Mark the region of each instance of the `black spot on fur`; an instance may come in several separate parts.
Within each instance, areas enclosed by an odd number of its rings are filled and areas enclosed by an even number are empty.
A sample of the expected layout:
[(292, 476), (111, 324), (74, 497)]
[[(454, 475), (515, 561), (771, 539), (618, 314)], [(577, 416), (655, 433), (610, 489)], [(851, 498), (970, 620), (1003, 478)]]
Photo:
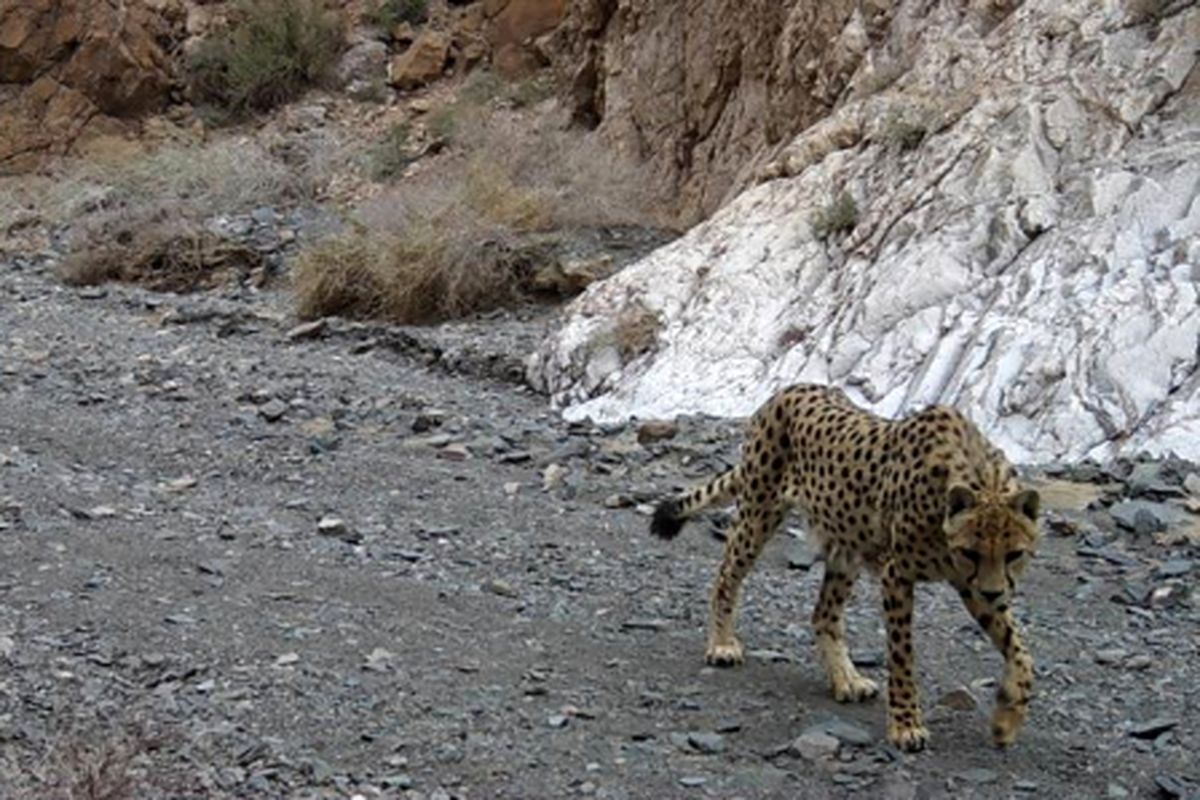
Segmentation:
[(680, 515), (681, 505), (678, 499), (670, 499), (660, 503), (656, 508), (651, 523), (651, 534), (666, 540), (674, 539), (679, 533), (685, 521)]

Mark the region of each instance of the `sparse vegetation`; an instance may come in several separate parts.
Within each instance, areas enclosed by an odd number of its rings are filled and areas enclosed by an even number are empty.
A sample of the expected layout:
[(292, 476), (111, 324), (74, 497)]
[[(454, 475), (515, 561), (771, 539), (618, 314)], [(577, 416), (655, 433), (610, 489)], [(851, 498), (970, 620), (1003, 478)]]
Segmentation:
[(850, 193), (842, 191), (833, 201), (813, 215), (812, 224), (813, 233), (818, 239), (826, 240), (834, 236), (850, 232), (856, 226), (858, 219), (858, 210), (857, 205)]
[(405, 121), (390, 127), (366, 154), (368, 172), (374, 180), (386, 180), (396, 177), (415, 160), (410, 140), (411, 136), (411, 125)]
[(623, 363), (627, 363), (652, 349), (656, 343), (662, 328), (661, 317), (638, 300), (624, 307), (617, 317), (613, 331), (614, 342)]
[(325, 81), (337, 60), (343, 41), (340, 19), (325, 8), (321, 0), (247, 0), (239, 7), (235, 20), (228, 29), (204, 42), (188, 63), (189, 80), (197, 99), (236, 115), (251, 111), (263, 111), (293, 99), (306, 89)]
[(892, 110), (884, 120), (881, 130), (881, 138), (885, 146), (905, 152), (919, 147), (928, 134), (928, 127), (921, 122), (914, 120), (897, 110)]
[(428, 20), (428, 5), (427, 0), (382, 0), (364, 14), (363, 21), (372, 26), (386, 30), (402, 22), (420, 26)]

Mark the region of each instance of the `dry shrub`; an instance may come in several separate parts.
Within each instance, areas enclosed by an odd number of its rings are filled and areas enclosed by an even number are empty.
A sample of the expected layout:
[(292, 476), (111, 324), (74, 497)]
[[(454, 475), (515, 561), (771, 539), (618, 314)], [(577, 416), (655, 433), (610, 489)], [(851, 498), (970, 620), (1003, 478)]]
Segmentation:
[(379, 318), (402, 323), (427, 323), (453, 318), (503, 305), (515, 299), (524, 280), (501, 251), (469, 253), (454, 249), (449, 238), (436, 234), (431, 226), (423, 231), (410, 230), (405, 238), (388, 235), (365, 236), (360, 232), (328, 238), (305, 250), (297, 260), (293, 275), (299, 317), (307, 319), (333, 315), (362, 319)]
[(219, 214), (238, 214), (260, 205), (287, 206), (311, 201), (332, 172), (348, 157), (336, 143), (313, 139), (304, 151), (273, 149), (246, 138), (227, 138), (199, 146), (167, 145), (135, 157), (64, 161), (52, 174), (0, 180), (0, 217), (9, 218), (10, 209), (33, 215), (49, 226), (78, 222), (90, 216), (89, 222), (111, 215), (149, 217), (164, 210), (191, 219), (203, 219)]
[(814, 214), (811, 222), (813, 233), (817, 238), (823, 240), (852, 231), (857, 224), (858, 218), (858, 207), (852, 196), (847, 192), (843, 191), (827, 205)]
[(128, 218), (117, 223), (113, 222), (77, 233), (77, 242), (72, 251), (58, 266), (58, 277), (69, 285), (94, 285), (110, 281), (141, 284), (157, 291), (187, 292), (218, 285), (236, 275), (242, 277), (263, 266), (262, 254), (252, 248), (225, 239), (199, 226), (179, 218), (152, 220)]
[(629, 304), (622, 309), (617, 318), (613, 330), (614, 343), (624, 364), (651, 350), (657, 342), (662, 326), (661, 317), (638, 300)]
[(267, 110), (297, 97), (306, 89), (324, 82), (333, 70), (343, 45), (342, 20), (326, 9), (322, 0), (247, 0), (238, 6), (235, 20), (228, 29), (204, 41), (188, 61), (189, 82), (196, 98), (236, 114)]
[(338, 315), (360, 318), (376, 317), (404, 323), (435, 322), (510, 304), (537, 292), (533, 275), (540, 265), (538, 249), (527, 245), (532, 234), (569, 238), (573, 230), (628, 226), (663, 227), (663, 217), (637, 168), (608, 152), (593, 136), (565, 129), (551, 109), (514, 111), (511, 99), (499, 106), (491, 101), (507, 91), (498, 79), (486, 72), (465, 82), (455, 103), (423, 120), (426, 133), (441, 139), (453, 128), (453, 143), (438, 154), (422, 159), (397, 182), (353, 211), (354, 231), (315, 243), (300, 254), (294, 266), (293, 284), (298, 313), (305, 318)]
[(622, 308), (610, 325), (600, 328), (591, 338), (588, 344), (589, 350), (594, 353), (610, 348), (616, 350), (622, 364), (627, 364), (642, 355), (654, 349), (663, 327), (662, 317), (651, 309), (641, 300), (633, 300)]

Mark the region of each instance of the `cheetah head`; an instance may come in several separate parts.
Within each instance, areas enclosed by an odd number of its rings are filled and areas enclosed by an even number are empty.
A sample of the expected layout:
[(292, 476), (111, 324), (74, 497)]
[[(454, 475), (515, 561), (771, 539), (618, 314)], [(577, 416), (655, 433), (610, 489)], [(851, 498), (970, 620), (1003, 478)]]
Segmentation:
[(954, 568), (964, 585), (976, 591), (985, 601), (994, 606), (1007, 605), (1009, 594), (1032, 554), (1037, 537), (1036, 521), (1039, 509), (1039, 494), (1034, 490), (1025, 490), (1006, 495), (978, 494), (963, 485), (954, 485), (949, 490), (944, 527)]

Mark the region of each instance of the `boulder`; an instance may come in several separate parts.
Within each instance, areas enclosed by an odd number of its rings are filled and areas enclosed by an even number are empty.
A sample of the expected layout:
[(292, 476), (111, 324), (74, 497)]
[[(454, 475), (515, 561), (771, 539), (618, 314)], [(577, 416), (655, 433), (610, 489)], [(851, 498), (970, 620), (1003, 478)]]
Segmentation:
[(152, 6), (144, 2), (113, 3), (106, 0), (27, 0), (0, 7), (0, 83), (9, 85), (0, 99), (0, 171), (15, 171), (32, 165), (43, 152), (66, 152), (78, 138), (92, 131), (120, 131), (122, 121), (164, 108), (172, 82), (170, 63), (161, 46), (184, 21), (182, 7)]
[(413, 43), (407, 50), (393, 58), (387, 67), (388, 82), (400, 89), (414, 89), (425, 85), (441, 75), (446, 65), (450, 50), (450, 38), (448, 34), (439, 31), (427, 30), (420, 33)]
[[(1200, 34), (1200, 7), (1187, 7), (1148, 26), (1129, 25), (1121, 8), (1109, 4), (1025, 2), (997, 26), (966, 24), (959, 6), (902, 0), (888, 29), (864, 53), (837, 108), (780, 146), (761, 151), (751, 185), (687, 234), (587, 290), (568, 306), (564, 324), (530, 359), (528, 378), (572, 418), (606, 422), (696, 414), (742, 417), (784, 385), (807, 380), (843, 386), (856, 401), (889, 417), (941, 401), (961, 408), (1017, 462), (1046, 462), (1149, 453), (1200, 460), (1200, 150), (1200, 76), (1194, 44)], [(657, 345), (627, 363), (600, 360), (616, 319), (634, 303), (658, 316)], [(855, 202), (838, 227), (821, 226), (845, 194)], [(880, 75), (885, 56), (906, 65), (903, 73)], [(686, 112), (701, 120), (702, 105)]]

